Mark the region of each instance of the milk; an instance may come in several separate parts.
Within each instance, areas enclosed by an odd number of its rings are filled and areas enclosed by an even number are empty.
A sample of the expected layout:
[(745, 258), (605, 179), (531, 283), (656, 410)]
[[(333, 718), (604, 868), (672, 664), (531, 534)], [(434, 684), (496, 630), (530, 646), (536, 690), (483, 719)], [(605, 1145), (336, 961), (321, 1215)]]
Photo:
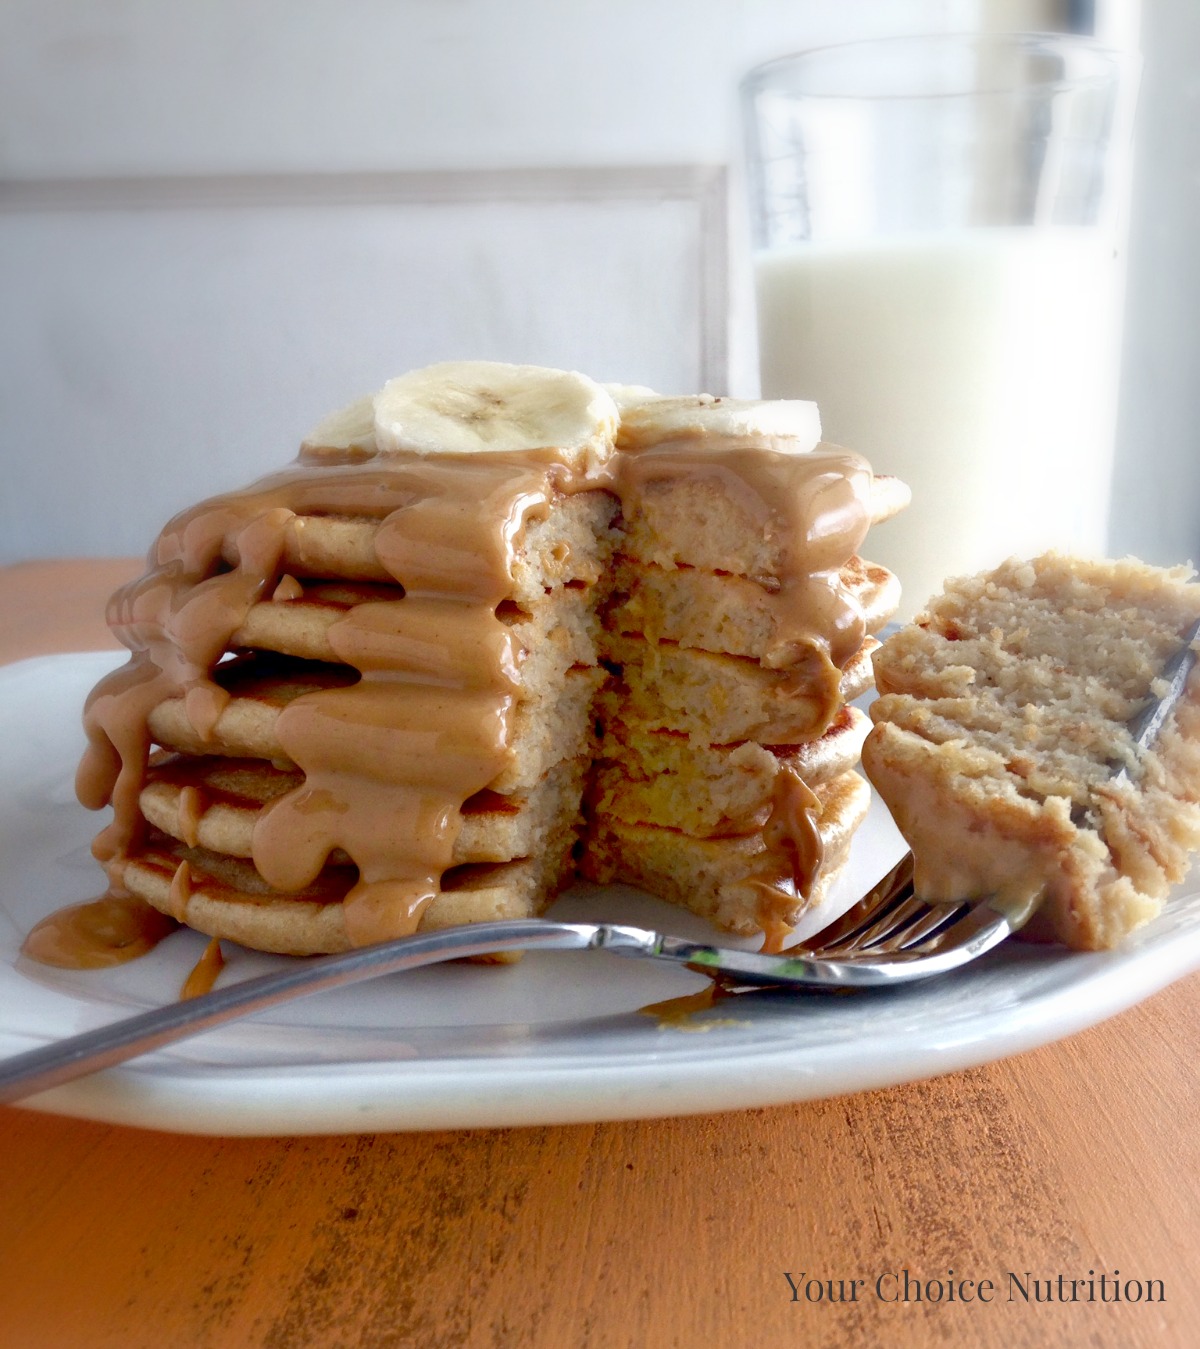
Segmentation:
[(756, 263), (763, 396), (816, 399), (825, 438), (865, 453), (878, 473), (896, 474), (912, 487), (913, 505), (898, 518), (872, 531), (866, 555), (897, 573), (905, 590), (901, 617), (909, 617), (949, 576), (990, 566), (1010, 555), (1032, 555), (1051, 546), (1099, 554), (1105, 545), (1115, 408), (1117, 273), (1110, 236), (1099, 230), (1013, 227), (858, 244), (810, 245), (762, 253)]

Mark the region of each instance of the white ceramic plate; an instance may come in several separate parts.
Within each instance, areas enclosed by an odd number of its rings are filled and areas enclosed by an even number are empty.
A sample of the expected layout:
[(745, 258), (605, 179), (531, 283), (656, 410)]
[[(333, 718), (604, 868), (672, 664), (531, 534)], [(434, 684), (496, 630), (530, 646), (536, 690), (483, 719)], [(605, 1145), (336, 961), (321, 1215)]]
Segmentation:
[[(414, 972), (301, 1001), (265, 1016), (216, 1030), (113, 1071), (47, 1092), (31, 1103), (41, 1110), (169, 1130), (229, 1134), (288, 1134), (541, 1124), (659, 1116), (773, 1104), (888, 1085), (981, 1063), (1063, 1037), (1137, 1002), (1200, 964), (1200, 878), (1193, 877), (1159, 918), (1116, 953), (1076, 954), (1012, 943), (955, 976), (878, 994), (839, 996), (762, 991), (736, 997), (675, 1027), (637, 1012), (644, 1005), (695, 990), (705, 981), (688, 971), (596, 953), (532, 954), (513, 967), (450, 966)], [(24, 935), (46, 912), (99, 893), (102, 877), (87, 848), (98, 821), (75, 803), (71, 782), (83, 741), (78, 715), (87, 690), (119, 657), (88, 654), (40, 658), (0, 670), (0, 1055), (15, 1053), (172, 999), (203, 948), (204, 938), (180, 930), (142, 960), (107, 971), (73, 972), (37, 966), (18, 954)], [(628, 922), (712, 940), (714, 931), (698, 919), (625, 888), (579, 887), (557, 902), (555, 916)], [(902, 848), (887, 813), (877, 803), (854, 844), (851, 869), (825, 915), (844, 907), (889, 867)], [(266, 971), (283, 959), (232, 949), (223, 982)]]

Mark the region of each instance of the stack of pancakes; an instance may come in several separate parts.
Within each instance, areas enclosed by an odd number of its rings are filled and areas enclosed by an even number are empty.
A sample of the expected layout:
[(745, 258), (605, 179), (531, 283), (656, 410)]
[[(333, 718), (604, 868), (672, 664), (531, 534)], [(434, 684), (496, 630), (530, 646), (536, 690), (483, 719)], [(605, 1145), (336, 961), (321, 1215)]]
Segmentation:
[(157, 540), (146, 577), (115, 596), (110, 618), (134, 659), (93, 691), (85, 717), (91, 744), (78, 776), (81, 800), (116, 811), (94, 846), (115, 885), (205, 933), (288, 954), (333, 951), (422, 929), (538, 914), (576, 874), (631, 881), (739, 931), (776, 934), (826, 891), (866, 810), (867, 786), (853, 771), (867, 722), (845, 703), (869, 686), (872, 637), (897, 605), (895, 578), (856, 555), (868, 525), (904, 505), (907, 491), (847, 452), (818, 444), (812, 405), (661, 398), (641, 390), (619, 400), (578, 374), (465, 362), (413, 373), (331, 419), (305, 442), (298, 468), (180, 515)]
[[(333, 849), (317, 877), (297, 891), (282, 894), (265, 880), (253, 862), (256, 827), (275, 801), (305, 786), (305, 774), (289, 755), (280, 732), (284, 712), (299, 699), (357, 685), (361, 674), (340, 656), (330, 635), (353, 607), (405, 604), (404, 590), (391, 577), (384, 581), (374, 548), (377, 519), (298, 514), (289, 524), (282, 581), (247, 610), (212, 678), (230, 697), (210, 731), (201, 735), (190, 720), (184, 691), (155, 704), (148, 717), (149, 734), (163, 751), (151, 757), (137, 803), (148, 828), (121, 864), (119, 881), (126, 889), (201, 931), (261, 949), (303, 954), (343, 949), (353, 943), (342, 902), (358, 880), (354, 863), (342, 848)], [(468, 922), (535, 915), (573, 875), (581, 796), (596, 744), (591, 705), (606, 674), (597, 661), (596, 587), (608, 574), (614, 499), (594, 491), (562, 499), (547, 519), (533, 519), (515, 540), (517, 578), (498, 615), (514, 644), (522, 675), (512, 709), (512, 754), (499, 775), (464, 801), (449, 866), (420, 922), (425, 930)]]

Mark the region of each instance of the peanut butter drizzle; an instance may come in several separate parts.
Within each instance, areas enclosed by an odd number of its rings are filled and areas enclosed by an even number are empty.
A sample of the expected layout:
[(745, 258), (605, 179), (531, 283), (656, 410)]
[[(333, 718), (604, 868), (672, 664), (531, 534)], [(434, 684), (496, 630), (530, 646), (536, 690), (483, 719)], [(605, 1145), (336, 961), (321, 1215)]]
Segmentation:
[(727, 996), (725, 989), (715, 980), (711, 980), (701, 989), (693, 993), (677, 996), (637, 1008), (637, 1014), (653, 1017), (662, 1026), (686, 1026), (696, 1014), (711, 1009), (721, 997)]
[(182, 984), (179, 997), (181, 1001), (204, 995), (212, 990), (225, 964), (225, 960), (219, 940), (214, 937), (206, 946), (201, 956)]
[(190, 863), (185, 859), (180, 861), (173, 875), (169, 891), (169, 906), (172, 916), (181, 922), (186, 921), (186, 909), (192, 893)]
[[(320, 455), (244, 490), (200, 505), (170, 522), (151, 551), (147, 576), (116, 593), (109, 621), (133, 654), (127, 665), (100, 681), (84, 709), (89, 745), (76, 777), (79, 799), (90, 808), (113, 804), (114, 822), (98, 836), (92, 850), (117, 879), (146, 829), (137, 805), (151, 744), (146, 722), (157, 703), (181, 696), (196, 735), (210, 740), (229, 696), (213, 679), (214, 670), (255, 602), (292, 595), (282, 565), (289, 549), (302, 556), (302, 516), (312, 513), (377, 518), (376, 558), (401, 587), (402, 601), (363, 602), (349, 609), (328, 632), (335, 653), (362, 674), (359, 683), (298, 696), (280, 713), (277, 734), (288, 756), (304, 773), (304, 783), (264, 808), (253, 831), (253, 861), (268, 884), (285, 894), (312, 883), (335, 848), (349, 854), (360, 874), (343, 905), (347, 935), (356, 946), (414, 931), (451, 860), (464, 802), (495, 780), (507, 763), (521, 656), (495, 609), (511, 592), (517, 535), (530, 514), (547, 511), (555, 493), (610, 489), (630, 508), (647, 483), (685, 475), (711, 475), (739, 497), (768, 534), (787, 541), (777, 594), (780, 640), (768, 663), (810, 679), (811, 652), (820, 652), (829, 722), (838, 708), (838, 665), (859, 649), (863, 632), (862, 612), (837, 583), (837, 572), (867, 532), (870, 471), (858, 457), (830, 447), (805, 456), (744, 447), (705, 449), (677, 444), (617, 453), (592, 477), (572, 473), (541, 449), (518, 456), (340, 458)], [(783, 856), (792, 888), (810, 886), (815, 870), (812, 817), (790, 786), (767, 845)], [(182, 914), (193, 878), (185, 862), (172, 882), (172, 909)]]
[(206, 809), (206, 803), (203, 795), (199, 788), (191, 784), (184, 784), (180, 790), (177, 811), (177, 817), (180, 836), (189, 847), (197, 847), (199, 842), (199, 826)]
[(822, 803), (809, 786), (790, 768), (782, 768), (773, 785), (771, 812), (763, 829), (763, 840), (768, 858), (778, 867), (782, 862), (784, 874), (768, 871), (750, 879), (759, 893), (758, 919), (764, 934), (762, 953), (775, 954), (782, 950), (790, 929), (779, 913), (781, 907), (792, 908), (789, 887), (797, 898), (808, 900), (824, 859), (824, 847), (818, 823)]
[(295, 577), (289, 574), (285, 574), (274, 588), (271, 594), (271, 601), (276, 602), (287, 602), (303, 598), (303, 587)]
[(146, 954), (167, 936), (178, 929), (178, 924), (139, 898), (110, 892), (98, 899), (57, 910), (37, 924), (26, 937), (22, 947), (22, 954), (42, 964), (69, 969), (98, 969), (122, 964)]
[(637, 1014), (653, 1018), (661, 1029), (700, 1032), (748, 1024), (744, 1021), (731, 1017), (709, 1017), (702, 1015), (718, 1006), (759, 990), (736, 987), (736, 981), (720, 972), (689, 967), (704, 975), (709, 982), (698, 991), (649, 1004), (636, 1009)]

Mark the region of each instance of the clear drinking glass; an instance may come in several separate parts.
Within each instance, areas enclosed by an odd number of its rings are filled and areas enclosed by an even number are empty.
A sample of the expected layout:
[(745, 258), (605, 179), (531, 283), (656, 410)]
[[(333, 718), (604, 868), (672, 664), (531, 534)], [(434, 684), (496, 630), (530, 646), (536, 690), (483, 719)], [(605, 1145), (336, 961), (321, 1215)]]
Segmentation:
[(1130, 58), (1081, 38), (1048, 34), (974, 35), (882, 39), (804, 52), (760, 66), (743, 81), (763, 395), (817, 400), (825, 438), (865, 453), (877, 471), (901, 476), (913, 489), (913, 507), (872, 535), (869, 553), (901, 576), (906, 618), (949, 576), (1055, 547), (1094, 553), (1104, 551), (1113, 452), (1120, 275), (1118, 240), (1124, 213), (1124, 149), (1135, 66)]

